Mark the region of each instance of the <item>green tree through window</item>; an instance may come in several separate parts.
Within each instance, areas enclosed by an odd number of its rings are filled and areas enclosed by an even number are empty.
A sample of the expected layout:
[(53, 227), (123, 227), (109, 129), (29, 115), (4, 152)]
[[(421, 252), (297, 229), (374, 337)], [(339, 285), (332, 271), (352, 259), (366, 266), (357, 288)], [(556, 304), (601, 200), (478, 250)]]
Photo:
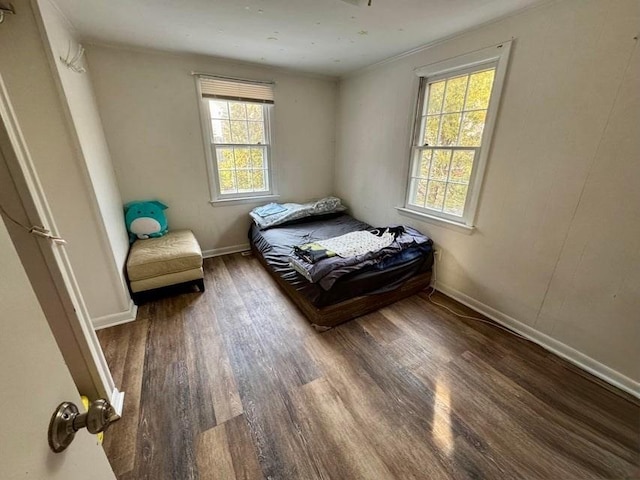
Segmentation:
[(213, 140), (215, 147), (216, 166), (218, 171), (219, 186), (221, 195), (229, 194), (266, 192), (270, 189), (268, 185), (267, 148), (264, 107), (262, 104), (219, 100), (208, 100)]
[(469, 232), (473, 230), (477, 210), (480, 200), (480, 191), (490, 152), (489, 148), (497, 116), (500, 97), (504, 83), (512, 41), (505, 42), (416, 68), (414, 72), (420, 79), (418, 94), (418, 107), (415, 115), (410, 162), (404, 206), (397, 209), (402, 213), (416, 216), (430, 222), (440, 222), (459, 231)]
[(475, 159), (480, 148), (495, 75), (495, 67), (485, 68), (474, 71), (425, 82), (419, 132), (421, 142), (416, 145), (410, 182), (409, 204), (429, 210), (440, 212), (460, 218), (463, 214)]
[(267, 81), (255, 81), (201, 74), (197, 74), (199, 92), (202, 98), (200, 103), (205, 137), (212, 201), (221, 201), (265, 196), (273, 194), (273, 183), (271, 167), (271, 112), (274, 107), (274, 83)]

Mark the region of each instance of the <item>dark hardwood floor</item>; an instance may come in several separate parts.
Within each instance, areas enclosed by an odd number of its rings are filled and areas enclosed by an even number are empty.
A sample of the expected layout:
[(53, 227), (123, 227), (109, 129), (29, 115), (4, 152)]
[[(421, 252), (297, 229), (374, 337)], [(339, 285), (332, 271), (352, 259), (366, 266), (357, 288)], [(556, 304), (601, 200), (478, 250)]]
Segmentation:
[[(639, 478), (640, 407), (637, 402), (542, 349), (494, 327), (456, 317), (428, 302), (426, 291), (320, 335), (315, 332), (254, 258), (235, 255), (205, 260), (207, 292), (172, 296), (140, 307), (138, 321), (98, 332), (116, 382), (126, 393), (124, 417), (107, 432), (104, 448), (119, 479), (379, 479), (612, 479)], [(468, 314), (469, 310), (439, 294), (438, 299)]]

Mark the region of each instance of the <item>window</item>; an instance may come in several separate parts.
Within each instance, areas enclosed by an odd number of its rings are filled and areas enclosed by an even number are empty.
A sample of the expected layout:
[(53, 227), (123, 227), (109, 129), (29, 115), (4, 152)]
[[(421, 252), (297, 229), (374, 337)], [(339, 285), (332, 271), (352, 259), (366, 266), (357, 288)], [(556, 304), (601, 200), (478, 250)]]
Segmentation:
[(198, 87), (201, 98), (203, 129), (205, 135), (211, 185), (212, 201), (235, 200), (256, 197), (263, 197), (273, 194), (273, 184), (270, 153), (271, 148), (271, 119), (274, 102), (273, 97), (273, 84), (266, 82), (255, 82), (218, 77), (198, 75)]
[(485, 165), (487, 157), (509, 50), (510, 42), (415, 70), (420, 78), (417, 113), (414, 127), (411, 158), (405, 209), (431, 217), (472, 227)]

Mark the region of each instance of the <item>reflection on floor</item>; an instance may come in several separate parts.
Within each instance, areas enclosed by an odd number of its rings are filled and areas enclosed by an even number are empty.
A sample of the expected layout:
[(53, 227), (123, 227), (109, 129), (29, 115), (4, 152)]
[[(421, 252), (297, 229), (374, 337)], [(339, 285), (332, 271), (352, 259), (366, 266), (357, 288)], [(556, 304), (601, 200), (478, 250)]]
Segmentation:
[[(126, 392), (125, 415), (106, 435), (105, 449), (119, 479), (357, 479), (540, 478), (553, 479), (630, 478), (639, 473), (640, 409), (638, 404), (542, 349), (492, 327), (459, 319), (428, 302), (424, 292), (320, 335), (314, 331), (253, 257), (234, 255), (205, 260), (207, 293), (189, 293), (155, 301), (140, 308), (138, 321), (98, 332), (117, 384)], [(438, 294), (438, 300), (466, 312), (464, 307)]]

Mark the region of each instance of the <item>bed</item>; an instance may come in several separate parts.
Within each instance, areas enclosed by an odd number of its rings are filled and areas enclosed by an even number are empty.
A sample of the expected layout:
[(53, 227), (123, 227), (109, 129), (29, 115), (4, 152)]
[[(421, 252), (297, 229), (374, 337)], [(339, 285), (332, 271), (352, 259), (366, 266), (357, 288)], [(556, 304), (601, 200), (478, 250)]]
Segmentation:
[(316, 329), (322, 331), (356, 317), (360, 316), (423, 290), (430, 284), (433, 253), (431, 241), (411, 251), (407, 250), (382, 262), (342, 276), (327, 291), (315, 283), (311, 283), (291, 267), (289, 261), (294, 246), (338, 236), (354, 231), (370, 229), (371, 226), (344, 213), (310, 217), (287, 224), (261, 230), (254, 222), (249, 232), (251, 250), (275, 280), (304, 314)]

